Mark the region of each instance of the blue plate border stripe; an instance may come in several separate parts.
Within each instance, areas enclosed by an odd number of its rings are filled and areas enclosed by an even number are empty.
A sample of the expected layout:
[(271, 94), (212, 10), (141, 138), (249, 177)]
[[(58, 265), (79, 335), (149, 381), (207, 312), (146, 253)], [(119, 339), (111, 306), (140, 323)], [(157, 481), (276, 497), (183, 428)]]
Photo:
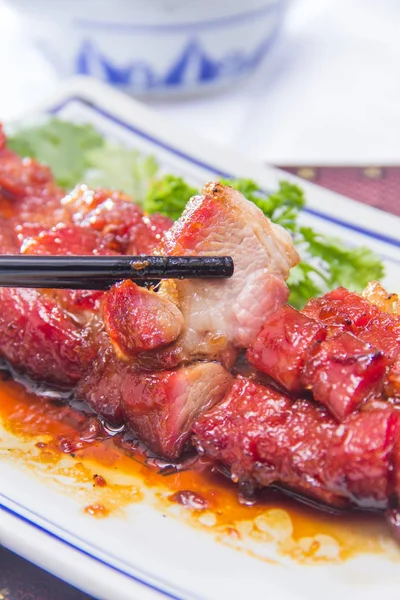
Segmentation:
[[(137, 568), (129, 566), (138, 573), (134, 575), (120, 567), (114, 565), (79, 546), (78, 542), (83, 543), (94, 551), (98, 550), (95, 546), (71, 533), (42, 516), (37, 514), (24, 506), (0, 493), (0, 510), (5, 512), (63, 544), (79, 552), (101, 564), (147, 587), (152, 590), (162, 594), (172, 600), (186, 600), (187, 597), (182, 590), (179, 594), (170, 592), (161, 586), (163, 583), (170, 588), (172, 587), (165, 582), (158, 582), (151, 576), (145, 573), (139, 573)], [(76, 540), (76, 544), (68, 540), (47, 529), (33, 519), (36, 517), (45, 523)], [(33, 518), (28, 518), (12, 509), (3, 502), (2, 499), (12, 504), (30, 514)], [(104, 554), (104, 550), (100, 551)], [(120, 559), (115, 559), (120, 562)]]

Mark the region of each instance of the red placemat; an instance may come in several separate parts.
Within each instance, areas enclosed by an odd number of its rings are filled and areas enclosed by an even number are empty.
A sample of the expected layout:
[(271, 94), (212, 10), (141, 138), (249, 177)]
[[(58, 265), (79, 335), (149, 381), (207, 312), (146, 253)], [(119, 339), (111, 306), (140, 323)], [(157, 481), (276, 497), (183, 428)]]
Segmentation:
[[(301, 167), (285, 166), (280, 168), (322, 186), (359, 201), (400, 216), (400, 167), (385, 167), (379, 166), (357, 167), (313, 167), (307, 166)], [(91, 600), (88, 596), (0, 547), (0, 600)]]
[(361, 202), (400, 216), (400, 167), (391, 166), (389, 167), (379, 166), (357, 167), (303, 167), (283, 166), (282, 169), (317, 184)]

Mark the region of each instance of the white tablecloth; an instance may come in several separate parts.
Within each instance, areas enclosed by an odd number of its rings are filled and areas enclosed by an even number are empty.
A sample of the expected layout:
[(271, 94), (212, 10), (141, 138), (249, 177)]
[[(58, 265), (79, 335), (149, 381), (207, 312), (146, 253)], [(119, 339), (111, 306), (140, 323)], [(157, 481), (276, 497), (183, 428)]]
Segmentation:
[[(280, 39), (259, 71), (238, 87), (218, 95), (183, 101), (153, 103), (155, 109), (186, 127), (218, 142), (231, 145), (240, 151), (275, 164), (355, 164), (360, 163), (387, 164), (400, 162), (400, 0), (294, 0)], [(43, 57), (23, 38), (18, 18), (0, 2), (0, 119), (5, 120), (19, 113), (55, 89), (58, 79)]]

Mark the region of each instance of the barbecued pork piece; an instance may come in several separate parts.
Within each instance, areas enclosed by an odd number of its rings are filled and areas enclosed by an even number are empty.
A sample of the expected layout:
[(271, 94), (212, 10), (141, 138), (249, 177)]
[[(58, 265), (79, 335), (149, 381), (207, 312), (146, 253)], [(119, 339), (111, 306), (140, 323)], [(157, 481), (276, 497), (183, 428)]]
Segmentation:
[[(160, 214), (148, 219), (125, 195), (107, 190), (93, 191), (81, 186), (65, 200), (63, 191), (56, 185), (49, 169), (33, 160), (20, 158), (6, 148), (4, 136), (0, 127), (0, 252), (4, 254), (99, 255), (114, 254), (118, 251), (135, 249), (135, 253), (151, 252), (159, 242), (161, 235), (172, 223)], [(103, 293), (98, 291), (72, 290), (23, 290), (2, 288), (0, 292), (0, 354), (18, 371), (45, 382), (66, 386), (73, 386), (90, 366), (99, 350), (107, 346), (108, 338), (103, 344), (103, 337), (100, 306)], [(125, 230), (129, 232), (127, 242), (123, 237)]]
[(262, 329), (248, 349), (246, 354), (248, 361), (258, 369), (270, 376), (292, 394), (298, 394), (304, 391), (304, 385), (301, 380), (305, 361), (312, 347), (321, 343), (326, 338), (327, 329), (315, 320), (309, 318), (290, 306), (286, 305), (275, 312), (264, 324)]
[(154, 452), (169, 459), (178, 459), (191, 433), (193, 423), (197, 417), (223, 399), (231, 384), (231, 375), (218, 363), (204, 363), (200, 362), (175, 370), (152, 373), (142, 372), (133, 374), (120, 382), (125, 420), (141, 440)]
[[(210, 183), (203, 189), (204, 195), (195, 197), (190, 200), (182, 216), (164, 236), (158, 252), (168, 255), (228, 255), (233, 257), (235, 268), (234, 276), (227, 280), (188, 280), (162, 282), (158, 294), (177, 304), (183, 316), (184, 326), (182, 333), (176, 343), (167, 349), (138, 355), (135, 360), (144, 368), (168, 368), (181, 362), (196, 360), (218, 360), (227, 367), (232, 366), (239, 349), (247, 347), (268, 317), (287, 301), (288, 289), (285, 282), (291, 268), (298, 260), (290, 234), (277, 225), (271, 223), (255, 205), (244, 198), (238, 191), (218, 183)], [(127, 320), (129, 311), (127, 306)]]
[(386, 516), (388, 521), (391, 526), (392, 530), (398, 541), (400, 541), (400, 437), (399, 435), (392, 454), (391, 461), (392, 477), (389, 485), (388, 496), (388, 506), (386, 512)]
[(53, 199), (60, 201), (63, 195), (62, 191), (56, 184), (49, 168), (29, 158), (21, 160), (19, 156), (6, 148), (4, 135), (0, 134), (2, 136), (0, 140), (0, 193), (12, 201), (20, 203), (23, 207), (23, 201), (29, 199), (33, 201), (41, 198), (42, 200), (49, 199), (53, 207)]
[(20, 250), (21, 254), (40, 255), (65, 255), (69, 256), (78, 255), (106, 255), (115, 254), (104, 245), (101, 237), (91, 230), (87, 230), (73, 224), (68, 224), (60, 223), (55, 226), (48, 229), (43, 229), (38, 235), (25, 238)]
[[(21, 246), (20, 253), (30, 255), (61, 255), (65, 256), (84, 255), (113, 255), (114, 253), (104, 244), (100, 235), (93, 231), (82, 228), (73, 223), (66, 225), (61, 223), (51, 228), (42, 230), (38, 235), (25, 238)], [(97, 312), (96, 318), (100, 320), (100, 301), (103, 295), (103, 291), (79, 290), (70, 290), (56, 289), (58, 290), (47, 291), (62, 307), (77, 318), (81, 324), (93, 317), (93, 311)], [(91, 311), (90, 315), (87, 311)]]
[(400, 379), (396, 376), (398, 362), (400, 355), (400, 315), (385, 312), (359, 295), (343, 288), (339, 288), (321, 297), (323, 298), (312, 299), (308, 302), (302, 312), (312, 318), (327, 326), (331, 333), (342, 331), (348, 331), (383, 352), (389, 361), (389, 365), (384, 386), (388, 394), (400, 398)]
[(344, 288), (338, 288), (321, 297), (309, 300), (302, 312), (327, 326), (333, 333), (346, 330), (383, 351), (389, 358), (396, 355), (400, 345), (400, 315), (392, 314), (383, 311), (359, 295)]
[(325, 405), (338, 421), (343, 421), (347, 416), (366, 402), (369, 398), (379, 396), (383, 389), (383, 379), (386, 370), (387, 362), (382, 352), (357, 338), (348, 332), (342, 332), (323, 341), (319, 344), (312, 347), (304, 365), (301, 379), (305, 389), (311, 390), (314, 400)]
[(285, 283), (291, 267), (297, 263), (299, 258), (293, 244), (290, 234), (278, 225), (271, 223), (253, 203), (245, 199), (238, 191), (218, 183), (209, 183), (204, 187), (203, 196), (192, 197), (182, 216), (164, 236), (160, 250), (168, 255), (227, 255), (233, 258), (235, 269), (234, 276), (230, 280), (201, 282), (192, 280), (177, 282), (179, 305), (184, 316), (186, 329), (183, 345), (187, 353), (197, 351), (208, 356), (213, 354), (213, 344), (223, 336), (227, 343), (239, 348), (247, 347), (261, 328), (263, 322), (285, 302), (288, 296), (288, 289)]
[(155, 453), (169, 459), (178, 459), (191, 433), (192, 425), (196, 418), (216, 403), (222, 400), (231, 385), (232, 377), (219, 363), (196, 363), (173, 370), (161, 371), (152, 373), (135, 370), (132, 366), (117, 360), (111, 354), (105, 359), (98, 359), (98, 362), (78, 386), (77, 393), (79, 397), (83, 398), (101, 415), (117, 426), (124, 423), (132, 429), (138, 439), (142, 441)]
[(391, 363), (385, 376), (383, 384), (384, 384), (384, 391), (387, 397), (396, 399), (400, 398), (400, 348), (397, 355)]
[(314, 400), (325, 405), (336, 418), (341, 421), (371, 397), (381, 394), (387, 362), (382, 352), (357, 338), (349, 332), (340, 332), (327, 337), (328, 329), (320, 323), (289, 306), (284, 306), (266, 321), (261, 331), (246, 353), (249, 362), (265, 373), (272, 377), (290, 393), (298, 395), (308, 389), (312, 392)]
[[(28, 291), (2, 288), (0, 292), (0, 355), (7, 359), (14, 368), (32, 377), (52, 384), (69, 385), (75, 384), (88, 368), (98, 352), (98, 338), (101, 327), (101, 313), (100, 309), (103, 292), (79, 290), (49, 290), (42, 293), (37, 290)], [(13, 246), (15, 235), (4, 218), (5, 231), (0, 233), (0, 243), (2, 252), (44, 255), (93, 255), (115, 254), (104, 242), (102, 234), (90, 228), (84, 228), (72, 222), (68, 224), (61, 223), (51, 228), (44, 227), (34, 236), (31, 228), (28, 237), (23, 239), (20, 250), (17, 242)], [(175, 308), (178, 318), (181, 313)]]
[[(99, 327), (94, 313), (95, 309), (99, 310), (99, 292), (94, 292), (59, 290), (47, 291), (0, 288), (0, 355), (5, 358), (16, 371), (47, 383), (69, 387), (73, 386), (90, 366), (97, 353), (97, 347), (94, 334)], [(20, 216), (17, 211), (14, 216), (0, 221), (0, 226), (5, 225), (0, 231), (0, 252), (18, 254), (20, 250), (27, 254), (77, 254), (110, 253), (102, 247), (99, 236), (78, 228), (73, 223), (47, 228), (41, 223), (36, 235), (18, 240), (18, 234), (24, 229), (24, 221), (18, 225)], [(29, 235), (34, 234), (34, 229), (29, 225)], [(40, 195), (38, 186), (35, 192), (39, 199)], [(41, 211), (45, 212), (48, 207), (41, 206)], [(47, 197), (44, 189), (42, 199)]]
[(171, 220), (161, 215), (145, 217), (141, 209), (134, 204), (128, 196), (122, 193), (109, 190), (92, 190), (83, 185), (78, 186), (75, 190), (66, 196), (64, 191), (57, 186), (49, 168), (29, 158), (21, 160), (19, 156), (6, 148), (6, 141), (0, 125), (0, 217), (8, 218), (8, 228), (14, 228), (21, 245), (28, 238), (37, 236), (43, 231), (62, 224), (66, 226), (76, 224), (96, 231), (101, 238), (103, 246), (118, 253), (139, 254), (151, 253), (160, 242), (161, 236), (172, 224)]
[(127, 364), (120, 361), (106, 339), (104, 344), (100, 349), (95, 359), (92, 364), (83, 375), (75, 389), (75, 394), (77, 398), (84, 400), (102, 417), (113, 427), (121, 427), (124, 423), (121, 394), (121, 382), (126, 373), (130, 373), (132, 370)]
[(19, 251), (19, 244), (14, 232), (12, 228), (10, 228), (8, 224), (8, 220), (0, 217), (0, 254), (17, 254)]
[(29, 375), (33, 379), (49, 383), (70, 387), (78, 381), (91, 365), (97, 353), (97, 348), (88, 328), (83, 327), (51, 297), (32, 289), (15, 289), (1, 288), (0, 293), (0, 353), (12, 366), (18, 372)]
[[(82, 315), (82, 310), (93, 309), (96, 297), (89, 299), (86, 292), (71, 292), (62, 290), (41, 292), (36, 290), (12, 289), (0, 288), (0, 353), (16, 371), (28, 375), (34, 379), (53, 384), (70, 387), (76, 383), (92, 363), (97, 353), (93, 332), (97, 329), (88, 324), (88, 317)], [(60, 202), (62, 193), (55, 184), (48, 169), (35, 162), (22, 159), (3, 149), (0, 153), (0, 193), (10, 202), (8, 214), (1, 219), (0, 246), (1, 253), (18, 253), (22, 250), (26, 254), (82, 254), (103, 253), (99, 236), (91, 235), (70, 223), (53, 226), (64, 212)], [(74, 311), (75, 300), (79, 309), (79, 316)]]
[[(361, 295), (370, 302), (377, 306), (381, 311), (395, 315), (400, 316), (400, 302), (399, 295), (394, 293), (388, 293), (381, 284), (375, 281), (371, 281), (367, 286)], [(400, 397), (400, 348), (396, 353), (392, 363), (389, 368), (384, 381), (384, 389), (387, 397)]]
[(162, 235), (172, 226), (173, 221), (167, 217), (157, 214), (146, 217), (143, 212), (126, 194), (110, 190), (93, 190), (84, 185), (79, 185), (67, 196), (61, 202), (70, 212), (75, 223), (81, 227), (98, 232), (102, 238), (103, 245), (118, 253), (133, 255), (150, 254), (159, 245)]
[(307, 400), (295, 401), (271, 387), (258, 384), (239, 376), (224, 401), (198, 419), (193, 426), (195, 446), (199, 452), (207, 455), (229, 468), (234, 481), (244, 484), (246, 488), (280, 484), (295, 492), (340, 508), (355, 505), (365, 508), (384, 509), (388, 506), (388, 495), (391, 483), (392, 455), (400, 429), (400, 412), (386, 403), (375, 402), (370, 409), (353, 415), (339, 425), (327, 411)]
[(183, 315), (172, 302), (154, 293), (127, 280), (116, 285), (104, 296), (103, 307), (103, 318), (106, 329), (118, 357), (122, 360), (128, 360), (139, 353), (168, 345), (177, 339), (183, 327)]

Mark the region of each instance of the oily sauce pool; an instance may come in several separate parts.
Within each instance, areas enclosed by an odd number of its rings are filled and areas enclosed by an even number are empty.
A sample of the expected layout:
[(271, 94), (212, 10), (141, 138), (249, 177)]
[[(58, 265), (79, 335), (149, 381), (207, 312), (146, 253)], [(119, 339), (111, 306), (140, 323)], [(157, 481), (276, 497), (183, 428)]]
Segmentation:
[(62, 401), (32, 394), (2, 371), (0, 375), (0, 419), (3, 429), (0, 433), (0, 459), (10, 459), (40, 474), (62, 476), (66, 494), (70, 491), (82, 502), (82, 509), (89, 518), (105, 518), (111, 513), (124, 519), (124, 507), (150, 498), (165, 515), (189, 521), (191, 525), (209, 530), (219, 541), (268, 561), (281, 557), (312, 564), (342, 561), (362, 553), (386, 553), (396, 560), (400, 554), (382, 517), (359, 512), (337, 515), (310, 507), (274, 490), (265, 490), (254, 503), (241, 499), (238, 494), (238, 487), (200, 458), (189, 459), (178, 468), (148, 456), (121, 432), (108, 430), (95, 415), (83, 412)]

